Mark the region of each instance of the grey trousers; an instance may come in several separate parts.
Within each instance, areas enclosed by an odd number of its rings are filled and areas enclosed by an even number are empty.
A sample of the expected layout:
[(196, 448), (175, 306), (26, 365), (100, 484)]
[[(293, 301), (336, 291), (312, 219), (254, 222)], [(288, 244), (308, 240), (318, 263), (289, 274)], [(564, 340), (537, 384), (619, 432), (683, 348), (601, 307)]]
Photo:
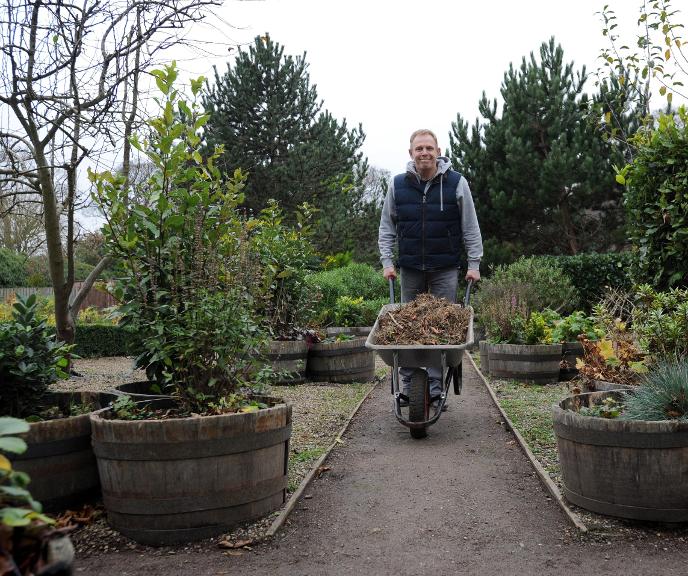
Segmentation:
[[(412, 301), (421, 293), (429, 293), (435, 296), (444, 298), (455, 303), (458, 285), (458, 269), (454, 268), (436, 271), (421, 271), (402, 267), (400, 271), (401, 293), (401, 302), (406, 303)], [(424, 367), (428, 374), (430, 396), (439, 396), (443, 390), (442, 373), (441, 366)], [(407, 395), (411, 377), (414, 368), (402, 368), (400, 370), (402, 393)]]

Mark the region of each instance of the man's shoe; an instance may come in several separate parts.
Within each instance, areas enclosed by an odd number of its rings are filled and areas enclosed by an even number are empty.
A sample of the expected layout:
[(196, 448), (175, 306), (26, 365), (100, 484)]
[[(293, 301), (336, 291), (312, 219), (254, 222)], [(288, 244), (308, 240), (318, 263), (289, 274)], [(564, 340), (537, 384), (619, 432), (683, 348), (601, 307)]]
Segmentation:
[[(439, 399), (434, 401), (431, 404), (432, 407), (435, 411), (436, 412), (440, 401)], [(448, 404), (445, 402), (444, 406), (442, 408), (442, 412), (446, 412), (448, 408)]]

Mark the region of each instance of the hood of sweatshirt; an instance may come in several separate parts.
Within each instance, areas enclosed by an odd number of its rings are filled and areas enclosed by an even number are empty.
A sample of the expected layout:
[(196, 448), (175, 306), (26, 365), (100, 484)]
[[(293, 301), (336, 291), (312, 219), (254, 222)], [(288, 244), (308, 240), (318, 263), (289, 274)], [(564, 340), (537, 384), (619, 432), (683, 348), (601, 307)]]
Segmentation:
[[(448, 157), (443, 156), (439, 156), (436, 161), (437, 171), (433, 179), (434, 180), (439, 176), (443, 175), (452, 167)], [(421, 180), (416, 168), (415, 164), (412, 160), (407, 163), (407, 173), (415, 177), (420, 184)], [(443, 182), (444, 178), (440, 177), (440, 202), (441, 206), (439, 210), (443, 211)], [(426, 193), (427, 190), (429, 186), (426, 186)]]
[[(437, 168), (437, 172), (435, 175), (439, 174), (443, 174), (448, 171), (451, 167), (451, 163), (448, 157), (443, 156), (439, 156), (436, 162)], [(417, 178), (420, 183), (421, 178), (417, 172), (415, 164), (411, 159), (407, 164), (407, 173), (411, 174)]]

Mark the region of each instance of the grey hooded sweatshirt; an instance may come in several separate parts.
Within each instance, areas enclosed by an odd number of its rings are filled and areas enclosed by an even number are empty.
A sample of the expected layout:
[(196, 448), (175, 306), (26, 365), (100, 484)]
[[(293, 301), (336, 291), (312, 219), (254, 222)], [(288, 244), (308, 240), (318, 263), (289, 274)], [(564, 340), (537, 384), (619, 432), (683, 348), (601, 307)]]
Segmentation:
[[(464, 244), (467, 254), (468, 270), (478, 270), (483, 251), (481, 234), (471, 193), (466, 179), (462, 176), (456, 189), (456, 199), (461, 216), (462, 231)], [(394, 183), (394, 177), (390, 182), (388, 190), (383, 206), (379, 230), (378, 242), (382, 266), (386, 268), (394, 265), (393, 258), (393, 253), (397, 238), (396, 220), (397, 222)], [(451, 165), (448, 157), (440, 156), (437, 160), (437, 173), (443, 174), (450, 169)], [(417, 172), (414, 161), (409, 161), (407, 165), (407, 171), (421, 183), (421, 179)], [(425, 186), (425, 192), (429, 189), (431, 183), (427, 182)]]

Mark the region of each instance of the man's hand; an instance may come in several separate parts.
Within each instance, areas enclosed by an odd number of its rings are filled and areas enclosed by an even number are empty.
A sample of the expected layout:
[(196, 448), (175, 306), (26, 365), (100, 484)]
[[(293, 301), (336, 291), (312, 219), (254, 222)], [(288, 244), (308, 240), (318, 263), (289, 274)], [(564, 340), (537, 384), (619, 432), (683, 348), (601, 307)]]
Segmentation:
[(466, 281), (472, 280), (476, 282), (480, 280), (480, 272), (477, 270), (467, 270), (467, 272), (465, 278)]
[(388, 280), (391, 279), (395, 279), (397, 275), (394, 266), (388, 266), (390, 267), (385, 267), (383, 270), (383, 277)]

